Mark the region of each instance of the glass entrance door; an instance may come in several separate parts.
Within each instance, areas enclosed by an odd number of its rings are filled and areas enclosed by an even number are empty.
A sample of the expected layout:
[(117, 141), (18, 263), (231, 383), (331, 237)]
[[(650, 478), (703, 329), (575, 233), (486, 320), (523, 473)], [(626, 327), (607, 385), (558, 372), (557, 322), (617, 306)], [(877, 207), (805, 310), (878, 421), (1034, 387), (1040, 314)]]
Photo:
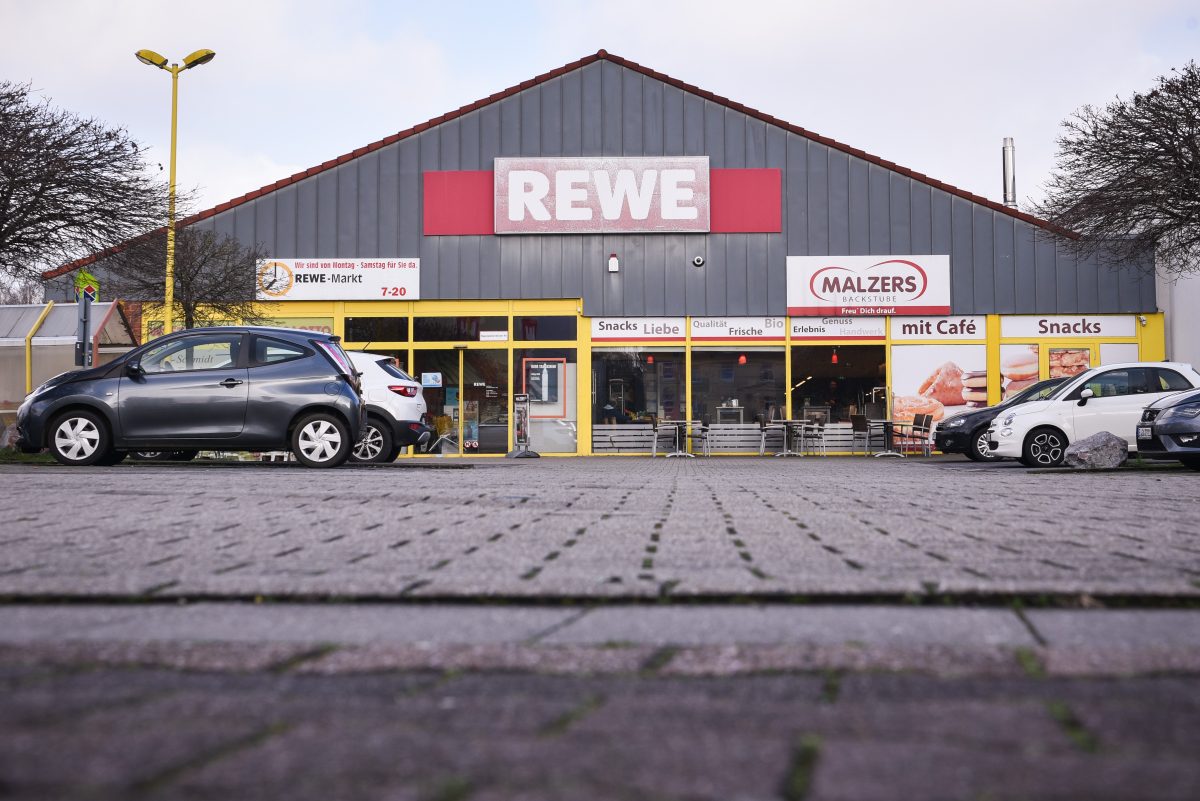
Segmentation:
[(466, 350), (460, 352), (463, 360), (462, 386), (464, 431), (463, 438), (463, 453), (503, 454), (508, 451), (508, 375), (506, 350)]
[(502, 454), (508, 451), (508, 350), (418, 349), (414, 353), (414, 373), (423, 380), (423, 394), (438, 437), (429, 452), (449, 455)]

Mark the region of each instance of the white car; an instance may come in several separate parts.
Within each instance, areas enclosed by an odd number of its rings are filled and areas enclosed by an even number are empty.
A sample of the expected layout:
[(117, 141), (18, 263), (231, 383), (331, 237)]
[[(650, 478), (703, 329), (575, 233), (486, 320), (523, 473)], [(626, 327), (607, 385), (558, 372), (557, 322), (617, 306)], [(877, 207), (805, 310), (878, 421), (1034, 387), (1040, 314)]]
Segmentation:
[(433, 431), (425, 422), (427, 409), (420, 384), (398, 366), (391, 356), (349, 350), (348, 355), (356, 371), (361, 373), (362, 393), (367, 412), (367, 424), (365, 436), (355, 447), (350, 460), (357, 462), (393, 462), (402, 449), (411, 445), (426, 445)]
[(1130, 450), (1136, 450), (1136, 426), (1144, 407), (1170, 394), (1200, 386), (1200, 374), (1188, 364), (1168, 362), (1134, 362), (1107, 365), (1090, 369), (1063, 383), (1045, 400), (1030, 402), (1007, 410), (991, 422), (988, 431), (989, 445), (994, 455), (1017, 458), (1028, 467), (1050, 467), (1060, 465), (1069, 444), (1105, 430), (1126, 440)]

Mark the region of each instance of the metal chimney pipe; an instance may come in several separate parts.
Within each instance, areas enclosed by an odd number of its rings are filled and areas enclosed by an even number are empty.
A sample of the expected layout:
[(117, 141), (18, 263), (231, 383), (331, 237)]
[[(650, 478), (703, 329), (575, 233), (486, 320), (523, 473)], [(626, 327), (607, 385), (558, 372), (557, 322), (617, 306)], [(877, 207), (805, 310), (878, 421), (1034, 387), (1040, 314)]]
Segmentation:
[(1015, 176), (1015, 148), (1013, 138), (1007, 137), (1003, 138), (1002, 156), (1003, 184), (1003, 203), (1010, 208), (1017, 208)]

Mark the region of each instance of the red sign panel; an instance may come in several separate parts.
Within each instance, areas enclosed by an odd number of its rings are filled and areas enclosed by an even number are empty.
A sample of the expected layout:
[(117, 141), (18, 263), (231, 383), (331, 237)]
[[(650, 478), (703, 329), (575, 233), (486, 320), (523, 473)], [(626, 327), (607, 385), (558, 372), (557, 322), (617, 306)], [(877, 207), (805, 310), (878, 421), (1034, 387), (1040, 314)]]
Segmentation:
[(710, 193), (708, 157), (660, 157), (644, 158), (608, 157), (600, 158), (496, 158), (494, 182), (495, 233), (603, 233), (708, 232), (710, 228)]

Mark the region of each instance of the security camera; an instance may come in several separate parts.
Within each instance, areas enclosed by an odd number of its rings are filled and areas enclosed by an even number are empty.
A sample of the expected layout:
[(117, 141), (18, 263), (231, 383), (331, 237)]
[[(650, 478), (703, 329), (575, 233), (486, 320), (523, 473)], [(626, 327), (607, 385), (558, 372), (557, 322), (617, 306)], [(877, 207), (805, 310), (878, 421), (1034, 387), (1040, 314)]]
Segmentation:
[(705, 260), (703, 256), (697, 256), (693, 258), (692, 262), (695, 267), (701, 267), (705, 264)]
[(1138, 321), (1143, 327), (1147, 325), (1147, 317), (1144, 315), (1138, 315)]

